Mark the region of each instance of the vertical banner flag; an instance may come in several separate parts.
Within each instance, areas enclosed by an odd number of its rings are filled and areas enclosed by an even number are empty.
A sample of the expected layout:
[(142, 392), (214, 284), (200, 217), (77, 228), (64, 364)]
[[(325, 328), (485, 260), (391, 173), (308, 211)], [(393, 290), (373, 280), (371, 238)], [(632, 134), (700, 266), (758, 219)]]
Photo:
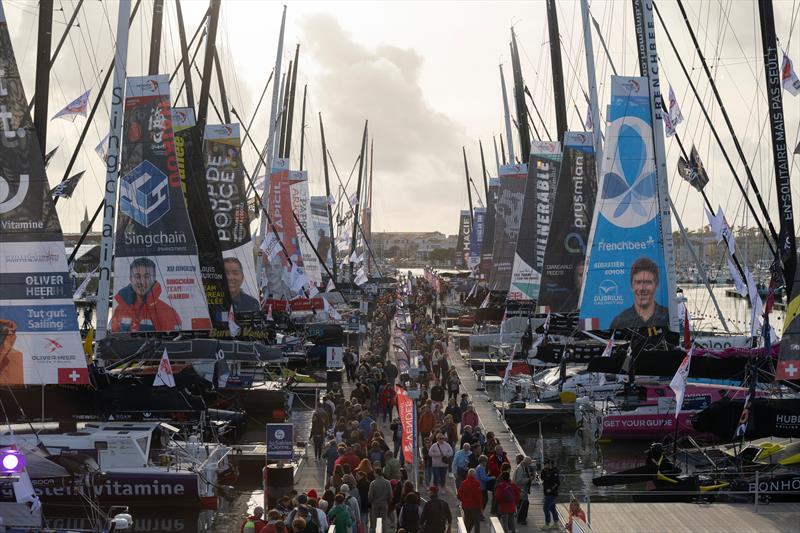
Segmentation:
[(479, 271), (482, 278), (488, 280), (492, 270), (494, 242), (494, 237), (496, 213), (495, 208), (497, 193), (499, 186), (499, 178), (489, 178), (489, 195), (484, 221), (483, 241), (481, 246)]
[(469, 210), (460, 210), (458, 234), (455, 251), (455, 266), (458, 268), (463, 268), (467, 266), (468, 250), (468, 246), (471, 229), (471, 218)]
[(784, 53), (781, 68), (781, 81), (783, 88), (793, 96), (797, 96), (800, 95), (800, 79), (794, 69), (792, 60)]
[(508, 299), (532, 301), (538, 298), (547, 239), (554, 214), (553, 208), (561, 164), (561, 147), (559, 142), (532, 141), (520, 226), (515, 252)]
[(491, 290), (502, 291), (507, 291), (510, 286), (518, 235), (520, 229), (526, 186), (528, 179), (527, 165), (503, 165), (500, 169), (500, 182), (494, 206), (495, 210), (494, 245), (489, 286)]
[(404, 460), (406, 464), (412, 464), (414, 460), (413, 439), (416, 430), (415, 425), (413, 409), (413, 401), (408, 395), (406, 390), (396, 385), (395, 389), (398, 412), (402, 427), (402, 447)]
[(675, 395), (675, 418), (677, 418), (682, 408), (683, 404), (686, 386), (687, 384), (693, 350), (690, 347), (690, 349), (683, 360), (670, 383), (670, 387), (673, 391)]
[(472, 270), (476, 269), (480, 263), (482, 250), (482, 246), (484, 239), (486, 208), (479, 207), (474, 209), (474, 227), (470, 230), (469, 247), (469, 253), (467, 263), (468, 268)]
[(130, 77), (127, 79), (120, 177), (119, 208), (115, 239), (113, 316), (111, 322), (111, 332), (162, 332), (187, 330), (210, 330), (211, 323), (203, 289), (195, 239), (189, 219), (176, 158), (168, 80), (166, 75)]
[(0, 385), (75, 383), (88, 384), (88, 374), (80, 336), (61, 227), (52, 200), (36, 131), (33, 126), (16, 63), (6, 22), (0, 5), (0, 147), (0, 290)]
[[(303, 256), (299, 246), (298, 231), (292, 215), (292, 194), (288, 159), (282, 158), (276, 158), (273, 162), (269, 183), (269, 189), (267, 211), (278, 237), (286, 248), (286, 252), (291, 258), (292, 263), (298, 267), (303, 267)], [(290, 265), (284, 254), (280, 254), (271, 260), (262, 256), (266, 274), (265, 282), (266, 286), (266, 291), (270, 298), (281, 299), (292, 298), (291, 281), (289, 277)], [(272, 227), (268, 226), (266, 231), (272, 231)]]
[(260, 308), (258, 301), (259, 290), (257, 285), (247, 201), (247, 197), (241, 153), (240, 128), (239, 124), (223, 124), (219, 125), (206, 125), (204, 136), (204, 158), (206, 182), (212, 217), (222, 253), (224, 272), (229, 296), (236, 312), (253, 312)]
[(311, 220), (311, 227), (307, 229), (315, 247), (327, 266), (332, 269), (332, 252), (333, 240), (330, 234), (330, 227), (328, 212), (328, 198), (325, 196), (313, 196), (310, 198)]
[(592, 132), (566, 132), (564, 138), (564, 153), (553, 208), (554, 221), (550, 226), (542, 269), (541, 286), (537, 304), (556, 312), (568, 312), (577, 310), (584, 272), (587, 245), (597, 191), (597, 185), (593, 136)]
[(339, 346), (328, 346), (326, 349), (327, 368), (332, 369), (342, 369), (344, 366), (343, 359), (344, 351), (343, 347)]
[[(308, 175), (307, 171), (290, 171), (288, 176), (290, 185), (291, 197), (291, 207), (303, 227), (310, 235), (311, 227), (310, 223), (311, 219)], [(299, 250), (302, 257), (302, 265), (306, 276), (315, 284), (321, 284), (321, 266), (312, 247), (299, 227), (295, 231)], [(288, 220), (292, 225), (297, 226), (290, 211)]]
[[(173, 128), (175, 132), (175, 142), (178, 167), (187, 204), (193, 207), (189, 211), (190, 220), (196, 237), (202, 284), (214, 329), (225, 332), (225, 316), (231, 307), (231, 303), (227, 294), (227, 286), (220, 239), (217, 223), (224, 221), (215, 217), (211, 205), (211, 198), (218, 200), (217, 188), (213, 181), (220, 176), (215, 169), (210, 171), (211, 183), (206, 179), (206, 168), (203, 162), (202, 143), (199, 127), (195, 123), (194, 109), (189, 108), (173, 108)], [(235, 186), (228, 191), (233, 192)]]
[(581, 295), (580, 316), (584, 329), (616, 329), (650, 327), (669, 327), (671, 321), (669, 303), (675, 296), (669, 290), (665, 245), (662, 233), (662, 214), (659, 209), (659, 192), (654, 155), (653, 132), (647, 79), (639, 77), (613, 76), (606, 137), (605, 161), (595, 206), (585, 284)]

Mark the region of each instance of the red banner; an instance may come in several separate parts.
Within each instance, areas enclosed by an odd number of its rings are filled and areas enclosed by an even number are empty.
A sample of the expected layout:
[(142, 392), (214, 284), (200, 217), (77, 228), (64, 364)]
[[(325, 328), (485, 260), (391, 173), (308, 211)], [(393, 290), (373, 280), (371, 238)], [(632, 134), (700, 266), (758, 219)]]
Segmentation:
[(409, 398), (405, 389), (396, 385), (395, 389), (397, 405), (399, 415), (403, 430), (402, 437), (402, 447), (405, 464), (412, 464), (414, 459), (413, 442), (413, 438), (415, 431), (415, 425), (413, 409), (413, 400)]
[(287, 312), (287, 306), (293, 311), (312, 311), (312, 305), (314, 310), (324, 310), (324, 302), (322, 298), (314, 298), (310, 299), (306, 298), (297, 298), (290, 301), (275, 299), (268, 299), (263, 307), (263, 308), (267, 309), (271, 304), (273, 312)]

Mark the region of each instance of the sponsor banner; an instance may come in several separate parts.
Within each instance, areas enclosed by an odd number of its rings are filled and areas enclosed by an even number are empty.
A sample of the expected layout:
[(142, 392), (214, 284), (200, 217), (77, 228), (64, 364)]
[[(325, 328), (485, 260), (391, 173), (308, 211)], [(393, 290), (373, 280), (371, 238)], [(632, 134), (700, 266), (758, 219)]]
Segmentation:
[(528, 166), (528, 176), (524, 199), (519, 234), (516, 245), (513, 268), (508, 296), (512, 300), (534, 300), (538, 299), (542, 268), (548, 236), (553, 215), (554, 200), (558, 182), (561, 159), (561, 148), (559, 142), (533, 141)]
[(330, 346), (326, 348), (327, 355), (327, 368), (332, 369), (340, 369), (344, 368), (343, 358), (344, 352), (344, 347), (334, 347)]
[(466, 267), (469, 254), (469, 250), (468, 248), (471, 231), (471, 219), (469, 210), (460, 210), (458, 235), (455, 252), (455, 263), (456, 267), (461, 268)]
[(128, 78), (125, 105), (125, 124), (123, 135), (115, 250), (113, 313), (111, 321), (111, 332), (209, 330), (211, 326), (201, 278), (196, 243), (186, 206), (176, 156), (167, 75)]
[(332, 253), (333, 240), (330, 234), (330, 227), (328, 209), (328, 198), (325, 196), (310, 196), (311, 222), (310, 226), (307, 230), (317, 251), (330, 269), (333, 266)]
[(290, 301), (274, 299), (268, 299), (265, 304), (265, 308), (271, 306), (274, 313), (275, 312), (300, 311), (324, 310), (324, 300), (321, 296), (317, 298), (297, 298)]
[[(267, 211), (272, 224), (271, 228), (268, 223), (267, 231), (275, 230), (280, 240), (284, 245), (287, 253), (291, 258), (293, 264), (297, 265), (302, 274), (303, 256), (299, 246), (298, 231), (292, 215), (292, 194), (288, 159), (278, 158), (274, 160), (269, 181), (269, 187)], [(265, 278), (266, 292), (269, 298), (286, 299), (293, 297), (291, 287), (290, 272), (291, 268), (285, 254), (282, 253), (272, 259), (262, 256), (266, 274)]]
[(195, 123), (194, 109), (189, 108), (172, 108), (177, 163), (187, 204), (193, 206), (188, 211), (196, 239), (201, 278), (204, 292), (213, 324), (217, 328), (225, 328), (227, 324), (226, 317), (231, 305), (227, 292), (227, 286), (221, 246), (209, 198), (209, 190), (203, 162), (202, 143), (199, 129)]
[[(0, 138), (4, 139), (0, 145), (0, 385), (55, 384), (61, 381), (87, 384), (86, 364), (77, 322), (77, 313), (72, 297), (72, 283), (67, 265), (62, 232), (53, 203), (36, 132), (27, 109), (27, 101), (19, 75), (7, 27), (0, 7)], [(79, 377), (71, 381), (62, 373), (66, 370), (78, 370)]]
[(495, 212), (495, 219), (491, 273), (489, 280), (489, 289), (495, 291), (507, 291), (510, 286), (517, 241), (521, 222), (527, 178), (527, 165), (505, 165), (500, 168), (499, 185), (494, 204)]
[(266, 426), (267, 439), (266, 437), (266, 457), (267, 461), (276, 460), (285, 460), (289, 461), (293, 459), (293, 423), (268, 423)]
[(396, 385), (395, 389), (398, 413), (402, 426), (402, 447), (404, 460), (406, 464), (412, 464), (414, 460), (414, 446), (415, 424), (413, 408), (413, 401), (408, 395), (406, 390)]
[(580, 308), (580, 318), (595, 324), (602, 330), (648, 327), (668, 327), (670, 323), (669, 300), (675, 296), (669, 293), (664, 245), (662, 237), (652, 127), (647, 79), (639, 77), (613, 76), (606, 137), (605, 159), (595, 207), (591, 244)]
[(538, 304), (556, 312), (568, 312), (577, 310), (584, 273), (586, 250), (597, 191), (597, 185), (593, 136), (591, 132), (566, 132), (564, 138), (564, 153), (553, 208), (554, 220), (550, 227), (544, 259)]
[[(311, 223), (308, 175), (306, 171), (289, 171), (291, 209), (296, 215), (302, 227), (310, 234)], [(299, 227), (295, 229), (298, 247), (302, 256), (301, 265), (306, 276), (314, 283), (318, 285), (322, 282), (320, 264), (312, 247)], [(291, 223), (296, 226), (290, 211), (289, 215)]]
[(486, 212), (486, 208), (475, 208), (473, 217), (474, 219), (474, 226), (471, 231), (469, 241), (467, 266), (472, 270), (476, 269), (480, 263), (481, 259), (481, 252), (484, 239), (484, 233)]
[(484, 229), (484, 236), (481, 248), (481, 257), (479, 267), (481, 278), (488, 280), (491, 274), (494, 243), (494, 236), (495, 220), (496, 216), (495, 207), (497, 192), (499, 188), (499, 178), (489, 178), (489, 197), (487, 200)]
[(247, 195), (241, 155), (240, 129), (238, 124), (222, 124), (220, 125), (206, 125), (204, 135), (204, 158), (206, 185), (213, 222), (222, 253), (225, 277), (227, 282), (228, 294), (236, 312), (251, 312), (259, 309), (258, 300), (259, 295), (251, 235), (247, 199)]

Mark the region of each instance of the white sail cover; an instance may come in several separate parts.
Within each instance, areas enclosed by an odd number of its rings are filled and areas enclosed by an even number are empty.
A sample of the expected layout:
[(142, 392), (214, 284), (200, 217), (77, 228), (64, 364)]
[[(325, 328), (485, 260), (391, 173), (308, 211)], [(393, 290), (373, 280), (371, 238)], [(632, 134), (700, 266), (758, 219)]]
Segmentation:
[(196, 242), (188, 214), (177, 164), (167, 75), (132, 77), (127, 79), (119, 191), (119, 206), (115, 238), (113, 315), (111, 322), (111, 332), (161, 332), (211, 329), (211, 323), (201, 275)]
[(4, 139), (0, 145), (0, 385), (75, 383), (88, 383), (88, 374), (77, 322), (77, 312), (72, 299), (73, 289), (67, 265), (62, 231), (51, 197), (38, 139), (27, 108), (27, 102), (17, 67), (4, 14), (0, 3), (0, 138)]

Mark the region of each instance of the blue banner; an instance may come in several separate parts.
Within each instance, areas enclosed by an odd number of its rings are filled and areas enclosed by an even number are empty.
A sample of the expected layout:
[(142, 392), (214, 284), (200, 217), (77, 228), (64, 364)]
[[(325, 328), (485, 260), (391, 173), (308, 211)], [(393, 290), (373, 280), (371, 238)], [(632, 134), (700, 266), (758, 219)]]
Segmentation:
[(267, 435), (266, 440), (267, 454), (266, 458), (268, 461), (275, 460), (292, 460), (293, 456), (293, 423), (275, 423), (273, 424), (266, 424)]
[(675, 296), (669, 294), (660, 214), (648, 86), (646, 78), (614, 76), (612, 80), (611, 101), (608, 112), (607, 143), (601, 181), (596, 202), (586, 278), (581, 298), (580, 315), (584, 329), (607, 330), (656, 326), (666, 327), (670, 326), (669, 301)]

